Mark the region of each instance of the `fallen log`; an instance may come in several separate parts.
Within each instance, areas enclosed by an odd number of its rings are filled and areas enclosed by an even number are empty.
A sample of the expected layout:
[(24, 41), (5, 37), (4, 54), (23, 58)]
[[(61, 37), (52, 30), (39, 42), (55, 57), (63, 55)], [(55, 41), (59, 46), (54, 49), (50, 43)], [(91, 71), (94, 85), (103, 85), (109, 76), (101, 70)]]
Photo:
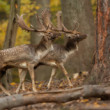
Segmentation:
[[(81, 87), (67, 90), (53, 91), (48, 91), (42, 92), (32, 93), (20, 94), (16, 94), (11, 96), (3, 97), (5, 98), (0, 98), (0, 110), (9, 109), (20, 106), (24, 106), (26, 105), (39, 103), (46, 102), (62, 103), (70, 101), (77, 99), (79, 99), (81, 97), (85, 98), (94, 97), (99, 97), (104, 99), (109, 98), (110, 100), (110, 92), (106, 92), (108, 89), (107, 88), (103, 86), (93, 85), (88, 85)], [(110, 88), (109, 89), (110, 91)]]

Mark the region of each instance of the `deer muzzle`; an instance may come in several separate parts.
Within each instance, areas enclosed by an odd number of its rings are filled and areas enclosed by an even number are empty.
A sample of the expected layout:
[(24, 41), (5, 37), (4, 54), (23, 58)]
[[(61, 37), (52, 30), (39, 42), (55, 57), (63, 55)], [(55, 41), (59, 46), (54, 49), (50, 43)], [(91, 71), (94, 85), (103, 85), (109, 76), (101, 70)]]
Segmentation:
[(77, 41), (79, 42), (87, 38), (87, 35), (86, 34), (82, 34), (84, 35), (79, 35), (81, 36), (77, 37)]

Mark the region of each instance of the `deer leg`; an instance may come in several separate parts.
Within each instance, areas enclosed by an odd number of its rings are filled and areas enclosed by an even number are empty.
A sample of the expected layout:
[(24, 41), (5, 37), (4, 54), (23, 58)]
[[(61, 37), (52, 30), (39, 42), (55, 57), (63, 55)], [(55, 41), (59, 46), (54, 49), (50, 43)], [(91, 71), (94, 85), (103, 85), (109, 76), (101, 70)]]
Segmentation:
[(1, 83), (0, 82), (0, 86), (1, 90), (7, 95), (9, 96), (12, 95), (8, 92), (10, 91), (8, 91), (3, 87)]
[(19, 93), (19, 91), (22, 85), (22, 90), (25, 90), (24, 82), (26, 75), (27, 71), (22, 69), (17, 70), (19, 71), (19, 74), (20, 82), (16, 91), (16, 93)]
[(23, 80), (22, 86), (22, 90), (25, 91), (25, 86), (24, 81), (26, 76), (27, 70), (20, 69), (18, 70), (19, 72), (19, 77), (22, 83)]
[(50, 87), (52, 80), (55, 75), (56, 71), (56, 68), (53, 68), (52, 70), (50, 79), (48, 85), (47, 86), (49, 90), (50, 88)]
[[(23, 77), (22, 79), (23, 81), (22, 86), (22, 90), (25, 91), (25, 89), (26, 91), (24, 82), (26, 75), (27, 71), (26, 70), (21, 73), (25, 75), (23, 80)], [(22, 76), (22, 75), (21, 74), (21, 76)]]
[(65, 68), (63, 64), (60, 64), (59, 66), (61, 70), (62, 70), (66, 77), (69, 85), (71, 88), (73, 86), (69, 78), (68, 73)]
[(28, 67), (29, 73), (31, 77), (32, 83), (32, 88), (34, 92), (38, 92), (37, 91), (35, 83), (35, 78), (34, 69), (34, 65), (33, 64), (29, 64)]

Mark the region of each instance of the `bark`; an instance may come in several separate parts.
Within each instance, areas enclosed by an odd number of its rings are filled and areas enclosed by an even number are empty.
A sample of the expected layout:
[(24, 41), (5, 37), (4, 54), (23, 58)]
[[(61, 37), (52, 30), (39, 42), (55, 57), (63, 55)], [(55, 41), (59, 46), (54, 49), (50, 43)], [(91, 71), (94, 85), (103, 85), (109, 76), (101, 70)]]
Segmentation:
[(17, 94), (15, 95), (9, 96), (2, 98), (0, 98), (0, 110), (9, 109), (16, 107), (21, 106), (32, 104), (40, 103), (45, 102), (49, 103), (50, 102), (59, 103), (63, 103), (74, 100), (81, 98), (79, 97), (88, 98), (95, 97), (105, 99), (103, 100), (108, 99), (110, 99), (110, 86), (109, 88), (104, 86), (94, 85), (88, 85), (86, 86), (80, 87), (72, 89), (59, 91), (42, 92), (34, 93)]
[[(35, 70), (36, 76), (36, 80), (42, 80), (50, 78), (49, 77), (48, 72), (49, 74), (51, 70), (52, 69), (45, 66), (41, 66)], [(36, 5), (40, 6), (40, 8), (41, 9), (37, 10), (38, 15), (40, 15), (41, 11), (46, 8), (50, 8), (49, 7), (50, 0), (36, 0)], [(40, 41), (42, 37), (38, 35), (40, 34), (33, 32), (31, 34), (31, 43), (34, 44), (38, 44)], [(38, 27), (35, 15), (30, 18), (31, 23), (34, 27), (38, 28)], [(45, 70), (45, 74), (43, 74), (44, 72)], [(41, 74), (42, 72), (42, 76)]]
[[(50, 0), (36, 0), (36, 6), (37, 4), (40, 8), (40, 9), (36, 11), (39, 13), (45, 8), (49, 7), (49, 4)], [(38, 33), (32, 32), (31, 33), (31, 43), (34, 44), (38, 44), (41, 39), (41, 38)], [(36, 17), (36, 15), (33, 15), (30, 19), (31, 23), (34, 27), (38, 28)]]
[[(17, 23), (15, 22), (16, 20), (16, 14), (19, 14), (20, 10), (20, 0), (11, 0), (10, 3), (10, 9), (11, 7), (10, 11), (9, 20), (7, 28), (7, 30), (6, 34), (3, 48), (5, 49), (8, 48), (13, 47), (15, 44), (17, 29)], [(7, 80), (7, 76), (5, 75), (2, 82), (3, 82), (3, 84), (7, 87), (8, 87)], [(8, 79), (10, 83), (12, 79), (12, 78), (10, 70), (9, 71), (7, 75), (8, 75)]]
[(74, 25), (76, 21), (79, 23), (79, 27), (78, 31), (80, 31), (82, 33), (87, 34), (87, 36), (88, 36), (86, 40), (82, 41), (83, 42), (79, 43), (79, 48), (78, 52), (77, 52), (73, 55), (72, 56), (68, 61), (66, 64), (66, 66), (68, 70), (69, 73), (84, 71), (89, 71), (91, 69), (92, 65), (92, 60), (91, 60), (93, 56), (94, 49), (94, 45), (95, 29), (94, 20), (92, 10), (91, 4), (90, 0), (61, 0), (61, 3), (63, 15), (63, 19), (65, 26), (69, 29), (74, 29), (75, 25)]
[(91, 73), (91, 74), (94, 78), (96, 83), (98, 82), (102, 82), (107, 81), (110, 79), (108, 78), (110, 74), (110, 33), (109, 35), (110, 31), (110, 4), (109, 6), (110, 2), (109, 0), (97, 0), (97, 11), (96, 28), (97, 26), (96, 31), (96, 45), (95, 60), (95, 64), (93, 69)]
[(5, 39), (4, 45), (4, 49), (12, 47), (15, 45), (16, 36), (17, 30), (17, 23), (15, 22), (16, 18), (16, 14), (19, 14), (20, 10), (20, 0), (11, 0), (10, 4), (11, 2), (11, 7), (10, 12), (8, 25), (6, 34)]

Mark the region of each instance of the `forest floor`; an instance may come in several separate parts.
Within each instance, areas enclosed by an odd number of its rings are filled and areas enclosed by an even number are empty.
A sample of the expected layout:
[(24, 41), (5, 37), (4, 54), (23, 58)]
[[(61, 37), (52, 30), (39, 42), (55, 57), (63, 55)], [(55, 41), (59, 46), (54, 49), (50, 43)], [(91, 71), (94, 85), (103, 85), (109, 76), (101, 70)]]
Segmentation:
[[(17, 107), (10, 110), (110, 110), (110, 100), (101, 100), (101, 98), (91, 98), (87, 99), (79, 98), (81, 99), (71, 101), (64, 103), (41, 103), (30, 105), (19, 107)], [(44, 91), (48, 90), (46, 91), (56, 90), (63, 90), (71, 88), (69, 87), (66, 79), (64, 79), (58, 80), (54, 79), (51, 85), (51, 86), (50, 90), (47, 89), (47, 83), (46, 81), (42, 81), (38, 82), (36, 80), (36, 86), (38, 91)], [(84, 77), (81, 77), (77, 79), (71, 79), (71, 81), (73, 85), (73, 87), (77, 87), (82, 86), (85, 79)], [(20, 93), (24, 93), (32, 91), (31, 90), (31, 84), (28, 80), (28, 82), (25, 82), (26, 87), (26, 91), (22, 91), (21, 89)], [(12, 84), (11, 82), (11, 87), (10, 92), (11, 94), (15, 94), (15, 91), (18, 85), (19, 84), (17, 84), (13, 82)], [(1, 91), (0, 93), (0, 97), (5, 97), (5, 93), (4, 95)]]

